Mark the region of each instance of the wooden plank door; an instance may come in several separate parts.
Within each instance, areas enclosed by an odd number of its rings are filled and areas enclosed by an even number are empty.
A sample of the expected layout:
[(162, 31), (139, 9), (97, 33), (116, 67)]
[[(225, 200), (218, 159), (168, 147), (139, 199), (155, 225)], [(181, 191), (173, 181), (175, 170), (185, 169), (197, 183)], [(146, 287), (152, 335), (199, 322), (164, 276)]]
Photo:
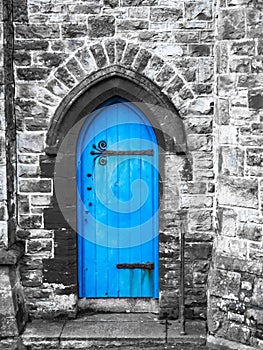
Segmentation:
[(96, 110), (84, 125), (78, 142), (77, 159), (78, 227), (78, 264), (79, 296), (89, 298), (121, 297), (130, 298), (159, 298), (158, 249), (158, 147), (156, 138), (153, 128), (143, 113), (131, 103), (119, 98), (114, 98)]

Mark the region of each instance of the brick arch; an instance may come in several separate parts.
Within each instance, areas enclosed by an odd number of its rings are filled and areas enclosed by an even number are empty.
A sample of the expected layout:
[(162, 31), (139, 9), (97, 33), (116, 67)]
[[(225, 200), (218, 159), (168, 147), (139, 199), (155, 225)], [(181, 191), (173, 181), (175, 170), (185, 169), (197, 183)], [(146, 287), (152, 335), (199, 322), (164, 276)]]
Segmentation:
[[(167, 133), (174, 133), (176, 141), (175, 150), (181, 153), (186, 151), (186, 139), (183, 124), (178, 113), (184, 104), (186, 99), (180, 99), (179, 94), (180, 91), (185, 91), (188, 99), (193, 99), (195, 94), (188, 88), (184, 79), (159, 57), (139, 45), (120, 39), (114, 40), (107, 40), (102, 43), (97, 43), (89, 46), (85, 46), (75, 52), (68, 61), (65, 62), (50, 74), (45, 86), (48, 95), (52, 94), (52, 98), (54, 97), (57, 108), (52, 118), (46, 141), (47, 146), (46, 151), (47, 154), (55, 154), (62, 138), (66, 131), (64, 128), (69, 128), (70, 124), (65, 123), (65, 117), (77, 100), (95, 85), (110, 78), (114, 81), (116, 77), (123, 78), (130, 82), (137, 84), (141, 92), (135, 96), (130, 96), (131, 101), (139, 100), (144, 103), (147, 99), (147, 95), (154, 97), (146, 102), (157, 104), (169, 111), (168, 115), (165, 120), (160, 120), (158, 125), (168, 126)], [(112, 89), (116, 89), (116, 86), (111, 86)], [(172, 142), (166, 139), (167, 144)], [(107, 95), (107, 91), (103, 92)]]

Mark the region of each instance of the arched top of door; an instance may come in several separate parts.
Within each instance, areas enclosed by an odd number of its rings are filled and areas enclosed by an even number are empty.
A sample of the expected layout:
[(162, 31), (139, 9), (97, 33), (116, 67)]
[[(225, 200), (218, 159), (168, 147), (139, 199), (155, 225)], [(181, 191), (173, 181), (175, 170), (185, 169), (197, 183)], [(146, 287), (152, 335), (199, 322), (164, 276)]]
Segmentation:
[(127, 100), (135, 104), (147, 117), (153, 126), (158, 140), (158, 144), (166, 151), (179, 154), (184, 154), (187, 148), (185, 132), (182, 120), (175, 108), (166, 95), (162, 93), (158, 86), (142, 75), (133, 71), (116, 65), (102, 69), (92, 74), (86, 78), (65, 97), (56, 111), (52, 119), (50, 127), (47, 134), (46, 145), (46, 153), (50, 155), (56, 155), (60, 145), (64, 137), (75, 124), (95, 110), (100, 105), (114, 96), (118, 96)]

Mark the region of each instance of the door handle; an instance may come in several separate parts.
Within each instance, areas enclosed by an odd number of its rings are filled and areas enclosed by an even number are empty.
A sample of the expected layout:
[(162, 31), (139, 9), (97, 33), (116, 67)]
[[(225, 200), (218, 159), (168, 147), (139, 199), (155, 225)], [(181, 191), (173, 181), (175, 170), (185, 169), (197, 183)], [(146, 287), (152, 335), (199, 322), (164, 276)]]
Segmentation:
[(120, 269), (140, 269), (153, 270), (154, 268), (154, 264), (153, 262), (150, 262), (146, 263), (121, 263), (116, 265), (117, 268)]

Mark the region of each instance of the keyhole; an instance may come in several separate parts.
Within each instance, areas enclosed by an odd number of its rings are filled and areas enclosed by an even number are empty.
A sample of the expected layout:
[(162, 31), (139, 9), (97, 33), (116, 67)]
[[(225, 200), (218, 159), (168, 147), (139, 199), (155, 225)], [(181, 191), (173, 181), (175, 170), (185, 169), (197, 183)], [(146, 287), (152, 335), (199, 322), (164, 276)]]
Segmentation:
[(91, 187), (87, 187), (87, 191), (88, 189), (89, 191), (93, 189)]
[(91, 177), (93, 175), (89, 173), (88, 172), (87, 177)]

